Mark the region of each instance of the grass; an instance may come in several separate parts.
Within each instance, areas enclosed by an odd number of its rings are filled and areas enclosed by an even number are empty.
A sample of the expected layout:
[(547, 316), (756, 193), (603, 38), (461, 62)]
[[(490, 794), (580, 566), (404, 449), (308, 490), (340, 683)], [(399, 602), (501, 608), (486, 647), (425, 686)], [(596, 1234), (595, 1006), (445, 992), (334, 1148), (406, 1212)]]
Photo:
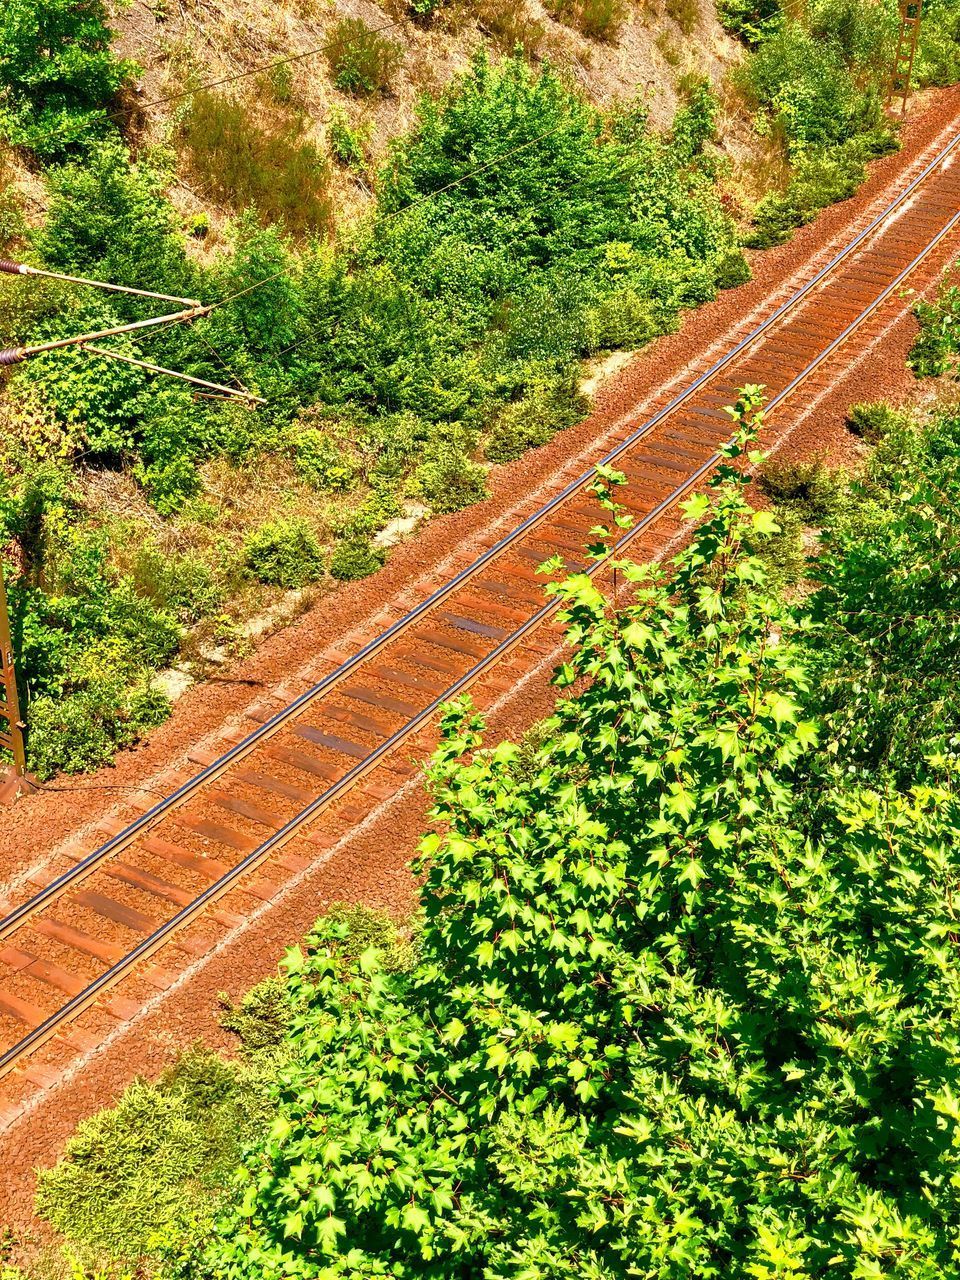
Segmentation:
[(587, 37), (606, 42), (614, 42), (622, 25), (629, 13), (629, 6), (625, 0), (546, 0), (546, 8), (557, 20), (574, 27)]
[(184, 152), (194, 183), (207, 195), (238, 211), (253, 204), (266, 222), (278, 222), (293, 236), (326, 234), (332, 226), (332, 204), (328, 194), (329, 166), (316, 145), (301, 138), (303, 118), (282, 113), (257, 112), (244, 101), (206, 90), (195, 93), (181, 125)]

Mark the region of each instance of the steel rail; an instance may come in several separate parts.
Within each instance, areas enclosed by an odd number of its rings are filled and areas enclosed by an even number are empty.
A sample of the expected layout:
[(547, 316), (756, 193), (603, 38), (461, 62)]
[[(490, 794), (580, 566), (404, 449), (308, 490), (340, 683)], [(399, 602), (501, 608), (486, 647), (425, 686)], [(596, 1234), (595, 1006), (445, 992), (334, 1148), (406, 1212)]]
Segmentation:
[(274, 734), (312, 702), (335, 687), (399, 635), (440, 605), (443, 601), (553, 513), (593, 479), (597, 467), (611, 465), (773, 327), (785, 315), (801, 304), (825, 279), (901, 208), (924, 182), (960, 147), (959, 132), (892, 202), (797, 291), (781, 304), (772, 314), (625, 439), (471, 563), (336, 668), (204, 768), (53, 881), (0, 919), (0, 941), (8, 936), (29, 917), (70, 886), (80, 882), (110, 856), (125, 849), (134, 840)]
[(503, 538), (347, 660), (191, 778), (48, 885), (0, 919), (0, 940), (6, 937), (26, 919), (69, 886), (79, 882), (107, 858), (127, 847), (131, 842), (278, 731), (309, 704), (336, 686), (393, 639), (441, 604), (450, 595), (550, 515), (593, 479), (597, 466), (610, 465), (765, 334), (777, 321), (807, 298), (823, 280), (859, 248), (864, 241), (896, 212), (960, 145), (960, 133), (954, 137), (905, 189), (800, 289), (792, 295), (766, 319), (648, 420)]
[[(290, 841), (321, 812), (340, 798), (391, 752), (429, 721), (443, 705), (466, 690), (561, 608), (562, 600), (555, 596), (425, 708), (409, 720), (330, 787), (128, 953), (0, 1056), (0, 1078), (12, 1069), (20, 1059), (50, 1039), (60, 1028), (83, 1012), (137, 964), (156, 952), (170, 937), (191, 922), (267, 858)], [(844, 344), (875, 313), (960, 222), (960, 210), (949, 219), (887, 287), (781, 391), (770, 400), (765, 410), (767, 417)], [(585, 570), (590, 577), (596, 576), (626, 549), (632, 541), (662, 517), (727, 455), (718, 449), (627, 531), (608, 553)], [(607, 458), (616, 457), (624, 448), (618, 447)]]

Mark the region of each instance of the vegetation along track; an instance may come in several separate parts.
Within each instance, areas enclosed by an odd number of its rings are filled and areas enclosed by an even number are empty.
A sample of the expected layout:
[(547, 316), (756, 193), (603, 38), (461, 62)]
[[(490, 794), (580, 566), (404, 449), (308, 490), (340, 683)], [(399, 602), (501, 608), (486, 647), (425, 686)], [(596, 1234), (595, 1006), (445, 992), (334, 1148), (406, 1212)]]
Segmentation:
[[(581, 567), (582, 546), (601, 513), (589, 491), (591, 468), (468, 566), (316, 684), (215, 760), (198, 759), (199, 773), (0, 919), (0, 1074), (6, 1073), (165, 944), (195, 953), (204, 946), (185, 927), (202, 915), (227, 928), (236, 921), (216, 901), (238, 884), (254, 899), (269, 899), (305, 862), (283, 848), (296, 835), (322, 850), (336, 842), (330, 831), (310, 824), (323, 812), (341, 829), (365, 813), (346, 799), (359, 783), (373, 800), (392, 795), (412, 772), (400, 750), (431, 720), (440, 704), (470, 686), (553, 615), (557, 602), (544, 603), (536, 565), (559, 553), (571, 567)], [(728, 406), (745, 383), (765, 385), (769, 411), (781, 403), (853, 336), (960, 221), (960, 133), (904, 191), (804, 286), (665, 407), (627, 435), (602, 461), (625, 472), (630, 482), (621, 495), (635, 522), (617, 550), (655, 523), (711, 470), (729, 433)], [(251, 874), (269, 859), (274, 880)], [(112, 999), (111, 1016), (124, 1015), (124, 1001)]]

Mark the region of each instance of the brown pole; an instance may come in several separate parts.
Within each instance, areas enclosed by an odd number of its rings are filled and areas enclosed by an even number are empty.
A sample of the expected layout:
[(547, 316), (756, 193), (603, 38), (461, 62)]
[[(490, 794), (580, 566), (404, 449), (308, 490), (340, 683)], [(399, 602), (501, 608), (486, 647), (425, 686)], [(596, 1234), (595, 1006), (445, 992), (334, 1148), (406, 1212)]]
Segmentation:
[[(16, 776), (22, 778), (26, 775), (25, 726), (21, 716), (16, 677), (15, 662), (3, 572), (0, 566), (0, 686), (3, 692), (3, 701), (0, 705), (0, 743), (12, 752)], [(5, 719), (6, 729), (1, 725)]]

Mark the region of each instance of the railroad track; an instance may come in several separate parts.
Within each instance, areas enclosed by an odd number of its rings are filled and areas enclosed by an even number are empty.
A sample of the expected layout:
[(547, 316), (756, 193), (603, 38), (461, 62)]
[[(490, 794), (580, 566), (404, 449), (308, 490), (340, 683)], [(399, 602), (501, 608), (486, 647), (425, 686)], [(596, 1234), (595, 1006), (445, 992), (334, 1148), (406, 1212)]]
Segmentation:
[[(584, 568), (582, 546), (602, 514), (589, 490), (592, 467), (461, 572), (327, 675), (214, 760), (196, 756), (197, 774), (0, 918), (0, 1076), (26, 1061), (31, 1052), (57, 1035), (72, 1049), (91, 1047), (108, 1026), (137, 1012), (138, 1002), (110, 992), (122, 978), (137, 979), (142, 990), (170, 985), (174, 972), (144, 964), (162, 948), (193, 958), (243, 918), (217, 904), (225, 894), (253, 905), (272, 898), (296, 874), (379, 801), (394, 794), (414, 771), (402, 758), (402, 748), (430, 723), (440, 705), (480, 679), (552, 617), (559, 602), (544, 603), (537, 565), (558, 553), (571, 567)], [(633, 431), (602, 460), (624, 472), (631, 483), (618, 494), (636, 521), (616, 550), (642, 535), (715, 467), (731, 426), (724, 410), (745, 383), (766, 386), (769, 413), (789, 397), (866, 324), (960, 221), (960, 133), (904, 190), (801, 289), (656, 414)], [(68, 1026), (83, 1011), (93, 1017), (92, 1031), (77, 1037)], [(286, 848), (296, 837), (298, 853)]]

